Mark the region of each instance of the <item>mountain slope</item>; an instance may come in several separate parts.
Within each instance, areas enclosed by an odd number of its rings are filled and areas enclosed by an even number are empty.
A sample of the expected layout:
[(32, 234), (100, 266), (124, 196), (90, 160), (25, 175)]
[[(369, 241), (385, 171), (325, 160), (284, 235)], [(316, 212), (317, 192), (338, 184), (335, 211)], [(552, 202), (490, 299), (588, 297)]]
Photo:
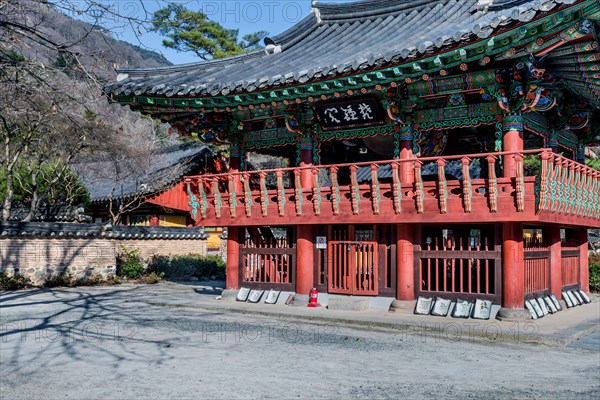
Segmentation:
[[(115, 68), (128, 67), (132, 68), (143, 67), (147, 68), (172, 65), (167, 59), (160, 54), (114, 38), (109, 30), (73, 18), (59, 11), (59, 9), (35, 0), (16, 0), (23, 5), (23, 14), (13, 16), (17, 19), (26, 20), (29, 26), (34, 26), (47, 40), (65, 47), (68, 51), (76, 54), (82, 64), (90, 72), (103, 80), (111, 80), (115, 78)], [(18, 52), (26, 58), (43, 65), (54, 66), (64, 63), (68, 64), (69, 60), (61, 60), (54, 49), (40, 45), (39, 41), (32, 40), (18, 47)]]

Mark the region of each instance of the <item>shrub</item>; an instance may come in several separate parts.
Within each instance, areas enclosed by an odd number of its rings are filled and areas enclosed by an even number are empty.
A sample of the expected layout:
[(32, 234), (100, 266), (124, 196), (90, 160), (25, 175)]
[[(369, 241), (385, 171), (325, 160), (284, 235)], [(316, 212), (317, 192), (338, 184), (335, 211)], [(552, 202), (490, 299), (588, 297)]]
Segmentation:
[(73, 277), (69, 274), (58, 274), (60, 275), (55, 275), (46, 280), (44, 284), (44, 287), (50, 288), (59, 287), (66, 287), (74, 285)]
[(76, 280), (73, 284), (75, 286), (95, 286), (102, 285), (109, 282), (105, 281), (102, 277), (98, 275), (93, 275), (95, 276), (88, 277), (85, 279), (80, 280)]
[(152, 272), (163, 273), (166, 275), (170, 275), (169, 271), (171, 267), (171, 261), (170, 257), (161, 255), (156, 255), (150, 260), (148, 269)]
[(157, 273), (164, 273), (164, 276), (169, 279), (179, 279), (192, 277), (203, 278), (207, 278), (213, 276), (217, 279), (221, 280), (225, 278), (226, 266), (225, 262), (219, 256), (204, 256), (191, 254), (184, 256), (178, 256), (171, 258), (163, 256), (155, 256), (150, 263), (149, 269)]
[(117, 259), (117, 275), (122, 276), (133, 279), (137, 279), (141, 277), (144, 270), (144, 265), (140, 257), (139, 253), (139, 249), (129, 249), (121, 244), (121, 252)]
[(146, 284), (155, 284), (161, 281), (164, 276), (163, 272), (157, 274), (157, 273), (153, 271), (149, 274), (148, 275), (141, 278), (141, 281)]
[(0, 290), (17, 290), (26, 288), (30, 286), (28, 278), (21, 276), (9, 276), (2, 272), (0, 274)]
[(529, 155), (524, 157), (523, 165), (524, 167), (524, 174), (527, 176), (538, 176), (541, 171), (541, 158), (537, 155)]
[(600, 171), (600, 159), (592, 159), (588, 158), (587, 160), (586, 158), (585, 164), (591, 168), (595, 169), (599, 171)]
[(600, 292), (600, 259), (597, 257), (594, 258), (590, 258), (589, 271), (589, 282), (590, 290), (596, 292)]

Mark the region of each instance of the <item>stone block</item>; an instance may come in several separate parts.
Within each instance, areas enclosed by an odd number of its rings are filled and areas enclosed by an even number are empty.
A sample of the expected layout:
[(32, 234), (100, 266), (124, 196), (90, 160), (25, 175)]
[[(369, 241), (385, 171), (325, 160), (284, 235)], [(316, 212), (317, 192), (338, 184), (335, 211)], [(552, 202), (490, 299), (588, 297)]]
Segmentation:
[(531, 314), (527, 309), (518, 309), (500, 308), (497, 313), (496, 318), (500, 320), (515, 321), (526, 321), (532, 319)]
[(365, 311), (369, 309), (369, 299), (350, 297), (340, 297), (338, 298), (329, 298), (328, 309), (334, 310), (347, 311)]
[(221, 294), (223, 302), (224, 301), (231, 302), (235, 302), (237, 297), (238, 291), (238, 290), (225, 289)]

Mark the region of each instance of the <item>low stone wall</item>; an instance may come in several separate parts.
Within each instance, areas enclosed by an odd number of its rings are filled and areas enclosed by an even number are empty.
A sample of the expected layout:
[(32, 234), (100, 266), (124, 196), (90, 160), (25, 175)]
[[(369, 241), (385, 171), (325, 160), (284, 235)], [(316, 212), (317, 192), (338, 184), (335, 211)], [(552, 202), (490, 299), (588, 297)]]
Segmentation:
[(47, 280), (59, 275), (71, 275), (74, 279), (84, 280), (97, 276), (104, 279), (116, 273), (116, 260), (122, 245), (130, 250), (139, 249), (142, 260), (149, 260), (156, 255), (173, 256), (191, 254), (207, 254), (206, 235), (199, 228), (134, 227), (125, 226), (111, 227), (93, 224), (55, 224), (2, 222), (0, 226), (0, 271), (10, 276), (17, 275), (25, 276), (35, 285), (42, 286)]
[[(179, 256), (193, 254), (207, 255), (207, 244), (205, 240), (191, 239), (165, 239), (145, 240), (135, 239), (137, 240), (123, 239), (114, 240), (119, 248), (121, 244), (128, 249), (139, 249), (141, 258), (146, 261), (151, 259), (154, 255), (173, 256)], [(116, 251), (120, 251), (118, 247)]]

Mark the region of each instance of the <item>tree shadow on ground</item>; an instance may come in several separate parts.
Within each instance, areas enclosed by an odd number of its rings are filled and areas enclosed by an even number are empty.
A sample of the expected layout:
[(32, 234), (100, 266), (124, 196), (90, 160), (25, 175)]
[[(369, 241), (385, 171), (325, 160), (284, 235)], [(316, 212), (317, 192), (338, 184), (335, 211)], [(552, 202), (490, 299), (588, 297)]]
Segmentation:
[[(156, 299), (156, 295), (142, 292), (140, 287), (124, 287), (120, 288), (106, 288), (106, 291), (91, 290), (87, 288), (67, 289), (41, 289), (18, 292), (0, 292), (0, 344), (2, 348), (2, 364), (12, 372), (25, 370), (49, 368), (68, 361), (78, 361), (93, 362), (97, 358), (117, 369), (120, 363), (127, 360), (156, 364), (160, 364), (172, 359), (168, 352), (169, 345), (167, 341), (154, 339), (151, 334), (153, 322), (156, 318), (152, 313), (151, 299)], [(145, 327), (146, 333), (139, 331)]]

